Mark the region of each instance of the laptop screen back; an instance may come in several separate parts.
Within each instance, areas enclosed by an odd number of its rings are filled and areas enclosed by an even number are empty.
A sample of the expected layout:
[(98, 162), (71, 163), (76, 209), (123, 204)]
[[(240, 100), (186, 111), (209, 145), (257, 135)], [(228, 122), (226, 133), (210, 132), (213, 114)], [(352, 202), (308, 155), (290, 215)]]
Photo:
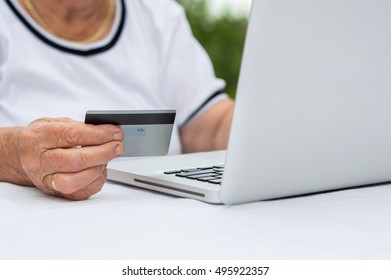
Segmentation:
[(234, 203), (369, 184), (391, 180), (391, 85), (391, 18), (389, 14), (391, 2), (380, 0), (336, 0), (324, 1), (302, 0), (254, 0), (241, 72), (233, 124), (229, 146), (221, 196), (223, 203)]

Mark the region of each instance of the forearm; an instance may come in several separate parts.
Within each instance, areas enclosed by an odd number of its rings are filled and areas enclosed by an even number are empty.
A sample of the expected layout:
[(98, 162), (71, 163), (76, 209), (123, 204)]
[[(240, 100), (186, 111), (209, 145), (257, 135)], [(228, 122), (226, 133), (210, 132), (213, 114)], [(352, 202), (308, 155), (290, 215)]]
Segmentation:
[(226, 149), (230, 132), (234, 105), (234, 101), (227, 99), (216, 104), (197, 119), (181, 132), (181, 137), (182, 145), (184, 153), (218, 150)]
[(222, 114), (221, 120), (218, 125), (215, 135), (214, 140), (214, 145), (213, 150), (220, 150), (227, 149), (230, 132), (231, 127), (234, 108), (234, 102), (231, 100), (229, 100), (223, 113)]
[(10, 182), (15, 184), (24, 185), (32, 185), (31, 181), (28, 178), (20, 164), (20, 160), (18, 154), (18, 136), (22, 129), (21, 127), (14, 127), (12, 128), (0, 128), (0, 182)]

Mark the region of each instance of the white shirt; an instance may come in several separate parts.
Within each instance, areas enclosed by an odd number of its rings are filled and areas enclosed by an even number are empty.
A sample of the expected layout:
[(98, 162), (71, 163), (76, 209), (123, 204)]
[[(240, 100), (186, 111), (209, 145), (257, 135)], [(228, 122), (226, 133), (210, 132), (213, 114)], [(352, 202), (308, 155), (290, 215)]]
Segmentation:
[(193, 37), (182, 8), (174, 0), (117, 0), (115, 20), (111, 32), (105, 39), (95, 43), (84, 45), (73, 43), (57, 38), (36, 24), (28, 14), (22, 9), (17, 0), (0, 1), (0, 127), (26, 125), (39, 117), (69, 117), (83, 122), (86, 110), (122, 110), (173, 109), (177, 111), (176, 123), (173, 134), (170, 153), (179, 153), (181, 149), (179, 137), (179, 130), (216, 101), (227, 96), (220, 94), (225, 85), (223, 81), (216, 78), (210, 61), (206, 53)]

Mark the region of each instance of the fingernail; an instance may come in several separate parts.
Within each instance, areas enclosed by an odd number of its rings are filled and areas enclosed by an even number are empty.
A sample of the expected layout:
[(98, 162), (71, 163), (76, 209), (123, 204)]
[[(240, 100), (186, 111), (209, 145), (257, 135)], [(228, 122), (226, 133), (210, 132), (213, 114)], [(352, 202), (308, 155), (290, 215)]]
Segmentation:
[(124, 152), (124, 146), (122, 145), (117, 145), (116, 149), (118, 157), (119, 156), (121, 156)]
[(113, 139), (116, 141), (120, 141), (121, 139), (121, 137), (120, 132), (119, 134), (118, 132), (114, 134)]

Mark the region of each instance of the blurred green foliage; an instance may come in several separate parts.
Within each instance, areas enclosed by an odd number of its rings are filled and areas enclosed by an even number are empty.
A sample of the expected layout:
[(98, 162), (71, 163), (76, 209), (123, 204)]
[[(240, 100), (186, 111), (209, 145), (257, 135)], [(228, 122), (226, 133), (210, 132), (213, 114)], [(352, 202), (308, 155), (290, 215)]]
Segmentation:
[(215, 69), (216, 75), (226, 81), (227, 85), (225, 90), (230, 96), (234, 98), (236, 92), (242, 56), (247, 25), (247, 17), (241, 17), (233, 16), (228, 10), (217, 16), (211, 14), (208, 8), (207, 0), (177, 0), (185, 9), (194, 35), (205, 49), (211, 58)]

